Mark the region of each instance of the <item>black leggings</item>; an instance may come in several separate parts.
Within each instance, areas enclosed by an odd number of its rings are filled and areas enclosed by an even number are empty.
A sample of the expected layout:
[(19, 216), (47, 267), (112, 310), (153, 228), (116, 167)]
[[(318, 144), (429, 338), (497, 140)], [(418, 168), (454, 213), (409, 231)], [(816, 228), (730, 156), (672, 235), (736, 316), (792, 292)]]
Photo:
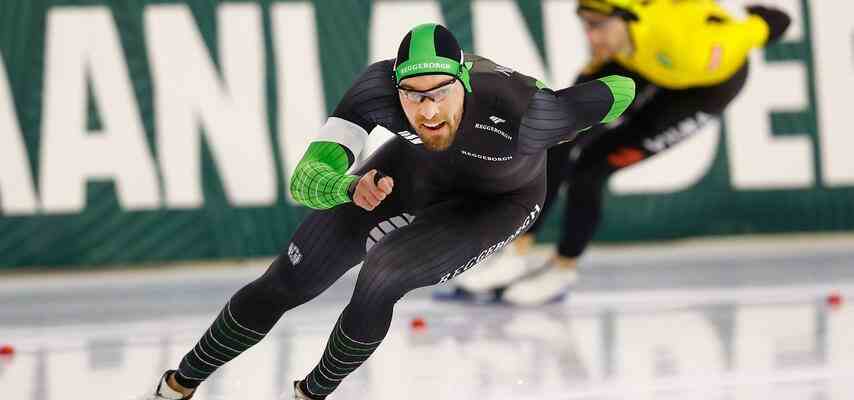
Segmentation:
[[(203, 339), (185, 358), (179, 371), (179, 383), (197, 385), (218, 367), (260, 340), (273, 326), (285, 312), (312, 299), (330, 286), (352, 267), (364, 260), (351, 300), (338, 322), (346, 338), (356, 347), (381, 341), (389, 329), (394, 304), (410, 290), (443, 282), (472, 267), (528, 229), (539, 214), (545, 191), (545, 170), (534, 185), (518, 192), (486, 198), (464, 197), (442, 199), (417, 210), (410, 207), (416, 197), (422, 200), (431, 197), (429, 193), (415, 192), (412, 180), (407, 178), (417, 167), (406, 154), (408, 144), (397, 137), (379, 149), (361, 170), (379, 169), (395, 179), (394, 191), (373, 211), (366, 211), (350, 203), (328, 210), (311, 212), (297, 230), (291, 241), (263, 275), (238, 291), (231, 299), (218, 320), (225, 319), (218, 330), (216, 321), (209, 332), (210, 340)], [(230, 331), (240, 339), (230, 346), (222, 340)]]
[[(605, 66), (591, 76), (579, 76), (578, 82), (614, 74), (629, 76), (635, 80), (637, 87), (637, 98), (621, 119), (607, 126), (599, 126), (580, 134), (575, 141), (565, 143), (549, 149), (547, 167), (547, 191), (543, 213), (549, 212), (563, 184), (568, 184), (568, 192), (557, 250), (559, 255), (575, 258), (582, 254), (598, 228), (602, 215), (604, 189), (608, 179), (614, 172), (648, 158), (668, 149), (695, 133), (708, 121), (719, 116), (744, 86), (748, 73), (747, 63), (730, 79), (716, 86), (678, 90), (670, 90), (657, 87), (635, 73), (613, 63)], [(532, 233), (538, 232), (546, 218), (540, 218), (531, 229)]]
[(347, 313), (350, 328), (356, 330), (362, 338), (370, 340), (383, 337), (390, 321), (392, 305), (406, 293), (417, 288), (436, 284), (473, 265), (472, 260), (483, 258), (529, 227), (538, 215), (544, 194), (545, 176), (535, 185), (522, 191), (498, 197), (478, 198), (468, 197), (453, 198), (436, 202), (417, 211), (408, 206), (417, 194), (420, 198), (429, 197), (427, 193), (415, 193), (411, 180), (405, 179), (407, 171), (417, 168), (406, 158), (405, 141), (395, 139), (383, 146), (361, 169), (360, 174), (376, 168), (395, 179), (394, 191), (373, 211), (366, 211), (350, 203), (332, 209), (310, 213), (294, 234), (291, 244), (299, 255), (299, 259), (289, 256), (287, 247), (273, 263), (264, 275), (238, 292), (232, 300), (232, 307), (249, 325), (265, 330), (273, 325), (283, 312), (308, 301), (321, 293), (352, 267), (364, 260)]

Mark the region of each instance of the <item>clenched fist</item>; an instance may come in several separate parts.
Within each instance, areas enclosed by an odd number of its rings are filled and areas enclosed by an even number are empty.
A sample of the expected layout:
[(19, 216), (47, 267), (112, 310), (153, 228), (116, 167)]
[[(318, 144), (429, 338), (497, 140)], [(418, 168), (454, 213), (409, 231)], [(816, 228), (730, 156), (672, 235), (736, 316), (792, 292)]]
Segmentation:
[(374, 169), (361, 176), (359, 180), (354, 183), (350, 191), (353, 202), (360, 207), (366, 210), (371, 211), (377, 207), (393, 190), (394, 182), (392, 178)]

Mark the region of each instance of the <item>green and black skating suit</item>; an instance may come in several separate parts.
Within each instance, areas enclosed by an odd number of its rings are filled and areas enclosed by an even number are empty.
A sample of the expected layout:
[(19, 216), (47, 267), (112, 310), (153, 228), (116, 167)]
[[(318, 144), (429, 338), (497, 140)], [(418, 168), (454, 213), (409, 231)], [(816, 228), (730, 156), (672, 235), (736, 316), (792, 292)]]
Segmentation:
[[(349, 349), (322, 364), (330, 370), (311, 374), (310, 388), (324, 388), (321, 398), (335, 389), (339, 380), (366, 359), (387, 333), (396, 301), (413, 289), (446, 281), (472, 267), (528, 229), (540, 213), (546, 189), (546, 149), (573, 138), (586, 127), (616, 119), (634, 98), (634, 83), (618, 75), (557, 91), (544, 88), (534, 79), (477, 56), (468, 56), (471, 90), (465, 94), (464, 111), (456, 139), (445, 152), (426, 151), (404, 115), (393, 79), (392, 59), (371, 65), (349, 89), (299, 164), (290, 184), (296, 200), (317, 210), (309, 214), (265, 274), (239, 291), (229, 302), (221, 320), (253, 343), (270, 329), (285, 311), (304, 303), (321, 293), (352, 267), (364, 261), (350, 302), (342, 315), (331, 340)], [(352, 204), (346, 190), (352, 181), (373, 168), (394, 178), (394, 191), (371, 212)], [(184, 382), (199, 382), (233, 355), (216, 343), (203, 342), (183, 359), (178, 375)], [(398, 136), (381, 147), (352, 176), (346, 173), (372, 130), (380, 125)], [(218, 349), (230, 353), (209, 358), (205, 350)], [(248, 348), (248, 343), (229, 346), (238, 350)], [(240, 316), (239, 325), (230, 320), (231, 314)], [(347, 333), (338, 332), (345, 325)]]
[[(297, 168), (290, 186), (296, 200), (319, 210), (309, 214), (274, 265), (280, 282), (290, 287), (287, 293), (300, 293), (298, 304), (323, 290), (351, 267), (365, 260), (348, 314), (371, 319), (380, 307), (390, 317), (391, 305), (403, 294), (416, 288), (446, 281), (472, 267), (528, 229), (540, 213), (546, 189), (546, 149), (572, 139), (591, 126), (616, 119), (634, 98), (634, 81), (614, 75), (556, 91), (544, 87), (537, 80), (478, 56), (469, 55), (471, 92), (466, 92), (462, 119), (454, 142), (444, 151), (427, 151), (405, 117), (393, 79), (393, 59), (371, 64), (346, 93)], [(393, 192), (373, 211), (367, 211), (350, 202), (345, 190), (352, 180), (374, 168), (395, 179)], [(352, 176), (345, 173), (360, 152), (369, 133), (379, 125), (398, 135), (377, 150)], [(384, 332), (385, 321), (363, 333), (372, 337)]]

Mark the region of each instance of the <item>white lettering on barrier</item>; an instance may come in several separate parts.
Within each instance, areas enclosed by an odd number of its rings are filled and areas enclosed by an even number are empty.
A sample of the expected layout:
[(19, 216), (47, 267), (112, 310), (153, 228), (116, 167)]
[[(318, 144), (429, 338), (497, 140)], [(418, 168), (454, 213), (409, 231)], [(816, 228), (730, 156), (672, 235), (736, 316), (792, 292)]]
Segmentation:
[[(118, 200), (123, 208), (131, 210), (159, 208), (160, 197), (156, 171), (138, 113), (139, 108), (133, 92), (114, 20), (107, 7), (53, 7), (47, 14), (46, 52), (43, 117), (40, 162), (40, 177), (41, 193), (44, 210), (49, 213), (78, 213), (85, 207), (86, 183), (92, 180), (114, 180)], [(88, 131), (87, 126), (87, 85), (90, 89), (103, 127), (98, 131)]]
[(33, 182), (33, 176), (28, 161), (26, 149), (15, 112), (14, 102), (7, 78), (5, 64), (0, 54), (0, 216), (34, 214), (38, 208), (38, 201)]
[(266, 120), (264, 53), (260, 10), (258, 4), (222, 4), (218, 10), (218, 35), (220, 72), (215, 68), (189, 8), (183, 5), (158, 5), (146, 7), (144, 16), (147, 47), (154, 89), (158, 157), (162, 173), (167, 206), (171, 208), (197, 208), (203, 204), (201, 181), (201, 129), (215, 161), (229, 202), (237, 206), (260, 206), (273, 204), (277, 197), (275, 172), (270, 136)]
[[(120, 206), (129, 210), (161, 207), (157, 168), (146, 142), (115, 25), (106, 7), (55, 7), (50, 10), (46, 44), (45, 89), (40, 162), (40, 200), (36, 192), (8, 84), (0, 84), (0, 214), (34, 214), (42, 201), (47, 212), (78, 212), (85, 207), (85, 183), (102, 178), (115, 181)], [(158, 5), (146, 7), (146, 31), (157, 110), (157, 147), (167, 208), (201, 207), (198, 131), (203, 127), (229, 199), (236, 205), (268, 204), (276, 198), (275, 169), (266, 123), (262, 42), (257, 5), (220, 5), (220, 47), (222, 72), (218, 76), (187, 7)], [(806, 83), (801, 64), (755, 62), (751, 80), (764, 79), (765, 83), (730, 116), (729, 145), (734, 186), (741, 189), (807, 187), (815, 184), (811, 144), (807, 137), (775, 137), (769, 134), (768, 106), (796, 110), (805, 107)], [(323, 99), (312, 5), (284, 3), (272, 5), (272, 20), (279, 81), (279, 145), (288, 176), (299, 159), (313, 131), (322, 121)], [(854, 182), (854, 160), (846, 154), (852, 146), (851, 123), (841, 108), (854, 68), (853, 23), (838, 17), (838, 5), (824, 2), (808, 2), (816, 23), (811, 34), (815, 58), (821, 173), (826, 186), (851, 186)], [(474, 6), (477, 49), (497, 59), (513, 48), (513, 67), (540, 78), (543, 64), (514, 3), (506, 1), (477, 1)], [(689, 153), (687, 143), (617, 175), (611, 185), (618, 192), (666, 192), (684, 189), (706, 174), (711, 161), (687, 156), (672, 162), (680, 166), (674, 169), (663, 162), (670, 154)], [(550, 81), (569, 85), (584, 57), (583, 37), (575, 19), (561, 24), (556, 10), (572, 11), (573, 6), (557, 0), (543, 2)], [(398, 7), (418, 8), (416, 15), (442, 23), (438, 5), (431, 0), (400, 3), (376, 2), (372, 13), (377, 21), (381, 12), (395, 13)], [(520, 31), (512, 40), (525, 42), (511, 47), (488, 21), (489, 14), (508, 9), (516, 18), (502, 24), (502, 31)], [(103, 129), (97, 132), (85, 131), (86, 85), (91, 88)], [(713, 156), (718, 136), (717, 131), (703, 134), (703, 138), (690, 153)], [(799, 1), (787, 0), (794, 22), (787, 39), (803, 38)], [(372, 23), (371, 60), (387, 57), (376, 38), (389, 26)], [(623, 175), (660, 160), (662, 166), (647, 170), (640, 179), (621, 179)], [(793, 84), (772, 86), (784, 95), (770, 95), (762, 88), (782, 79)], [(308, 54), (309, 63), (291, 61), (287, 54)], [(70, 33), (67, 23), (79, 21), (85, 29)], [(172, 55), (190, 64), (176, 66), (167, 60)], [(153, 25), (176, 34), (158, 34)], [(631, 180), (636, 187), (620, 185)], [(413, 24), (401, 24), (404, 31)]]
[(854, 89), (854, 21), (850, 16), (851, 3), (846, 2), (814, 0), (810, 2), (812, 20), (818, 22), (812, 24), (812, 38), (816, 83), (818, 129), (820, 141), (821, 167), (823, 181), (826, 186), (854, 186), (854, 158), (851, 153), (854, 149), (854, 119), (851, 115), (851, 96)]
[(558, 89), (574, 84), (577, 74), (581, 71), (588, 59), (588, 51), (586, 43), (586, 37), (579, 18), (575, 17), (577, 3), (560, 0), (544, 0), (543, 5), (543, 28), (545, 36), (545, 45), (548, 56), (548, 76), (538, 77), (545, 79), (551, 88)]
[(732, 185), (738, 189), (785, 189), (811, 187), (814, 181), (812, 146), (810, 138), (804, 135), (780, 137), (772, 135), (769, 111), (801, 111), (807, 109), (806, 69), (801, 61), (766, 63), (759, 51), (751, 54), (751, 74), (742, 92), (732, 103), (725, 114), (727, 126), (727, 145)]
[(518, 7), (514, 1), (506, 0), (477, 0), (472, 3), (473, 15), (473, 31), (475, 52), (485, 56), (498, 64), (510, 67), (523, 74), (540, 79), (546, 76), (545, 67)]
[[(282, 166), (285, 177), (285, 188), (289, 188), (290, 178), (312, 139), (316, 137), (325, 116), (323, 88), (318, 50), (317, 31), (314, 6), (308, 2), (273, 3), (271, 13), (272, 28), (278, 80), (277, 85), (279, 97), (278, 106), (278, 141)], [(293, 202), (290, 191), (286, 189), (289, 201)]]

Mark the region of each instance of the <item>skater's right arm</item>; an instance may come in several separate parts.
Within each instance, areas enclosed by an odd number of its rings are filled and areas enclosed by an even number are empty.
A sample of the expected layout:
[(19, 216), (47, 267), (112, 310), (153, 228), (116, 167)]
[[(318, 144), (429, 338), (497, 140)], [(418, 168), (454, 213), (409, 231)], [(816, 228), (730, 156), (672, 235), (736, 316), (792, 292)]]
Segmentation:
[(290, 182), (290, 191), (294, 199), (299, 203), (314, 209), (328, 209), (351, 201), (349, 193), (350, 186), (360, 178), (354, 175), (348, 175), (346, 172), (353, 163), (352, 153), (341, 144), (333, 141), (314, 141), (309, 146), (306, 152), (296, 168)]
[(384, 111), (389, 108), (393, 109), (397, 104), (396, 92), (391, 82), (391, 66), (389, 61), (382, 61), (369, 66), (342, 98), (335, 110), (320, 130), (319, 137), (311, 142), (306, 152), (296, 168), (290, 182), (290, 192), (297, 202), (313, 209), (327, 209), (352, 201), (364, 209), (372, 210), (391, 190), (391, 179), (383, 179), (379, 184), (367, 176), (349, 175), (347, 171), (361, 152), (369, 132), (378, 125), (378, 120), (389, 113)]

